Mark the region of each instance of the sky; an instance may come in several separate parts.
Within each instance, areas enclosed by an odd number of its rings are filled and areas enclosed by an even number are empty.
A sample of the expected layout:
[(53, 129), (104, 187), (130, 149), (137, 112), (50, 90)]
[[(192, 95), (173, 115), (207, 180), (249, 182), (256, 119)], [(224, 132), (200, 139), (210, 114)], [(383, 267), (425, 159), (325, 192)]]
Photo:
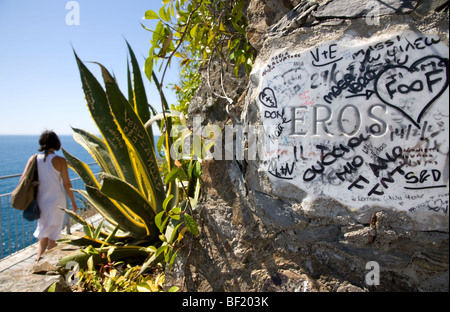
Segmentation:
[[(104, 65), (117, 79), (122, 92), (127, 95), (127, 59), (128, 53), (125, 39), (129, 42), (140, 64), (149, 102), (161, 112), (161, 106), (157, 90), (148, 80), (142, 70), (151, 45), (150, 40), (152, 33), (144, 29), (140, 23), (153, 30), (157, 21), (143, 19), (145, 12), (150, 9), (157, 12), (162, 5), (162, 0), (79, 0), (75, 1), (59, 0), (0, 0), (0, 135), (37, 135), (46, 130), (53, 130), (59, 135), (73, 134), (71, 127), (79, 128), (94, 134), (99, 132), (88, 110), (72, 48), (103, 85), (99, 67), (88, 62), (95, 61)], [(174, 62), (164, 81), (164, 85), (178, 82), (178, 67)], [(164, 91), (170, 105), (176, 102), (175, 96), (170, 88)], [(78, 6), (78, 14), (71, 2)], [(160, 78), (163, 73), (156, 73)]]

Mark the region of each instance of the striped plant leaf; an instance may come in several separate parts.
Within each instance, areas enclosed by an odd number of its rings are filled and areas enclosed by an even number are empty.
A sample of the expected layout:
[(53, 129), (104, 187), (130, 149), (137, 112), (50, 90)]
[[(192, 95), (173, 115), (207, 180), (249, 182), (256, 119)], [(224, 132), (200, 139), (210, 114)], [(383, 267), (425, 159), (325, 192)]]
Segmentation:
[(112, 200), (98, 189), (86, 186), (86, 191), (76, 190), (81, 195), (109, 222), (114, 225), (119, 225), (121, 229), (129, 232), (136, 236), (147, 236), (147, 230), (144, 223), (132, 216), (120, 205)]
[(153, 78), (157, 89), (160, 93), (162, 98), (162, 103), (164, 107), (165, 110), (169, 110), (169, 108), (168, 103), (162, 90), (161, 87), (160, 83), (155, 73), (153, 71), (152, 74), (152, 78)]
[[(93, 263), (96, 264), (106, 263), (110, 261), (117, 261), (125, 258), (138, 256), (144, 258), (148, 257), (151, 252), (146, 248), (138, 246), (109, 246), (102, 249), (101, 252), (98, 251), (94, 254), (87, 253), (85, 250), (80, 250), (70, 254), (64, 257), (59, 261), (58, 265), (64, 266), (71, 261), (75, 261), (79, 263), (81, 269), (85, 269), (84, 268), (88, 267), (88, 260), (92, 255), (93, 259)], [(102, 254), (108, 254), (109, 249), (114, 248), (114, 252), (112, 252), (109, 259)]]
[(94, 247), (101, 247), (104, 242), (103, 240), (94, 239), (94, 238), (84, 235), (86, 236), (79, 237), (81, 236), (67, 235), (61, 235), (61, 239), (58, 240), (58, 243), (70, 243), (71, 245), (80, 246), (86, 246), (90, 245)]
[[(166, 129), (163, 133), (164, 141), (164, 153), (166, 156), (166, 160), (168, 167), (168, 172), (170, 172), (174, 166), (174, 161), (170, 154), (170, 146), (173, 144), (172, 139), (169, 134), (171, 133), (172, 127), (172, 121), (169, 117), (164, 122)], [(166, 196), (173, 195), (173, 199), (169, 202), (168, 207), (169, 210), (177, 205), (179, 200), (179, 193), (178, 180), (176, 179), (167, 185), (167, 189)], [(152, 74), (153, 80), (161, 96), (163, 105), (165, 110), (169, 112), (169, 107), (160, 83), (155, 73), (153, 71)], [(159, 124), (160, 129), (162, 124)]]
[[(143, 82), (140, 69), (135, 55), (128, 42), (126, 42), (129, 51), (131, 64), (132, 64), (133, 76), (134, 87), (133, 91), (134, 97), (134, 102), (136, 109), (136, 113), (140, 118), (142, 123), (145, 124), (150, 118), (150, 113), (148, 107), (148, 102)], [(153, 138), (153, 133), (148, 134)]]
[(115, 81), (105, 67), (99, 64), (102, 70), (102, 74), (106, 89), (107, 98), (116, 121), (129, 143), (133, 148), (133, 153), (137, 160), (138, 168), (142, 173), (141, 177), (143, 178), (145, 187), (149, 193), (149, 199), (155, 211), (160, 212), (162, 209), (162, 203), (165, 197), (164, 189), (157, 162), (153, 144), (143, 124), (119, 89)]
[(136, 110), (136, 106), (135, 105), (133, 88), (131, 79), (131, 75), (130, 70), (128, 58), (127, 59), (127, 80), (128, 96), (128, 100), (135, 110)]
[(70, 168), (72, 168), (87, 186), (89, 186), (99, 188), (100, 186), (97, 180), (88, 165), (72, 155), (63, 148), (62, 149), (63, 154)]
[[(99, 236), (106, 239), (111, 236), (111, 233), (114, 232), (114, 236), (122, 240), (124, 239), (131, 238), (129, 234), (121, 231), (117, 231), (116, 229), (117, 225), (108, 224), (104, 224), (100, 225), (95, 228), (94, 226), (90, 224), (84, 219), (75, 212), (72, 212), (74, 211), (68, 209), (60, 208), (61, 210), (65, 211), (68, 215), (70, 217), (82, 225), (90, 227), (94, 230), (91, 230), (92, 232), (99, 231)], [(68, 238), (72, 235), (65, 235), (67, 239)], [(111, 226), (115, 227), (111, 229)], [(107, 219), (102, 220), (103, 221)]]
[(63, 149), (63, 153), (70, 166), (80, 177), (86, 185), (86, 191), (74, 190), (85, 198), (95, 209), (101, 213), (103, 217), (111, 223), (115, 225), (119, 224), (123, 230), (128, 231), (139, 236), (142, 235), (147, 235), (147, 229), (142, 221), (140, 221), (141, 217), (128, 209), (119, 203), (114, 202), (99, 190), (100, 185), (93, 174), (89, 167), (81, 161)]
[[(163, 209), (163, 203), (167, 204), (166, 209), (171, 210), (179, 201), (179, 189), (177, 180), (173, 179), (164, 187), (156, 158), (152, 128), (145, 126), (151, 116), (142, 78), (136, 58), (127, 41), (130, 58), (127, 65), (128, 100), (120, 90), (114, 77), (100, 64), (104, 87), (96, 79), (74, 52), (87, 102), (91, 115), (100, 131), (102, 139), (83, 130), (73, 128), (75, 140), (87, 150), (101, 167), (100, 184), (88, 166), (75, 157), (63, 150), (68, 163), (85, 182), (86, 190), (75, 190), (91, 205), (114, 227), (130, 233), (137, 242), (154, 242), (158, 240), (160, 232), (155, 223), (155, 218)], [(169, 171), (176, 166), (170, 155), (171, 139), (169, 135), (173, 123), (169, 117), (164, 120), (163, 146)], [(154, 74), (154, 81), (162, 97), (163, 105), (168, 110), (168, 105), (158, 80)], [(98, 228), (94, 233), (104, 237), (104, 233)]]
[(91, 227), (91, 225), (87, 222), (80, 216), (73, 211), (71, 210), (60, 207), (60, 209), (64, 211), (66, 214), (77, 222), (84, 226)]
[(77, 62), (84, 92), (86, 96), (86, 100), (92, 117), (96, 124), (110, 151), (116, 167), (120, 169), (119, 173), (121, 177), (136, 187), (138, 186), (138, 181), (135, 174), (136, 169), (130, 158), (127, 145), (120, 133), (114, 117), (111, 112), (105, 92), (103, 88), (91, 72), (87, 68), (74, 52)]
[(159, 233), (154, 221), (156, 213), (152, 208), (150, 204), (145, 197), (143, 197), (141, 193), (131, 185), (126, 182), (106, 173), (100, 174), (102, 187), (100, 191), (112, 199), (121, 203), (141, 217), (146, 226), (147, 234), (151, 237), (150, 240), (154, 240), (158, 237)]
[(85, 184), (86, 191), (76, 190), (75, 191), (84, 197), (106, 220), (115, 225), (119, 224), (123, 230), (138, 234), (142, 234), (145, 230), (143, 223), (138, 221), (139, 217), (130, 213), (123, 207), (119, 204), (112, 201), (106, 196), (99, 191), (100, 185), (89, 167), (84, 163), (63, 149), (63, 154), (71, 168), (78, 174)]
[(114, 162), (112, 158), (110, 153), (108, 152), (108, 148), (104, 141), (97, 137), (83, 130), (75, 128), (72, 128), (73, 132), (73, 136), (74, 140), (86, 149), (93, 158), (98, 164), (103, 171), (111, 174), (115, 176), (119, 176), (118, 169), (114, 166)]

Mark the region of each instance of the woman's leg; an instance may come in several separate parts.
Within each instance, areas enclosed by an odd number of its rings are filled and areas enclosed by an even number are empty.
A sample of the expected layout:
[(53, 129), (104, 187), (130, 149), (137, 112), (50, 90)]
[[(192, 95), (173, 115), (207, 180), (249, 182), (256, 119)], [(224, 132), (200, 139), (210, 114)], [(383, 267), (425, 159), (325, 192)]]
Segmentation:
[(48, 242), (49, 241), (47, 237), (46, 237), (39, 239), (38, 243), (37, 250), (36, 262), (39, 261), (39, 260), (41, 256), (47, 248)]
[(37, 251), (36, 262), (40, 260), (41, 255), (45, 252), (46, 249), (49, 250), (57, 246), (58, 245), (55, 241), (46, 237), (44, 238), (39, 239), (38, 244)]
[(57, 246), (58, 245), (54, 240), (48, 239), (47, 250), (49, 250)]

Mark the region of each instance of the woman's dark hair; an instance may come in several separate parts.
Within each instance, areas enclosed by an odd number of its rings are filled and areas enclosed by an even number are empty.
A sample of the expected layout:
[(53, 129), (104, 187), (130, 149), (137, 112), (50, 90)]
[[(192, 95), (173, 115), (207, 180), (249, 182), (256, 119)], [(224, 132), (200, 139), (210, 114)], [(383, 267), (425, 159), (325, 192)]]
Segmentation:
[(53, 149), (57, 151), (61, 149), (61, 143), (57, 135), (52, 131), (46, 131), (41, 134), (41, 135), (39, 139), (40, 148), (39, 150), (40, 152), (45, 151), (46, 156), (47, 154), (49, 149)]

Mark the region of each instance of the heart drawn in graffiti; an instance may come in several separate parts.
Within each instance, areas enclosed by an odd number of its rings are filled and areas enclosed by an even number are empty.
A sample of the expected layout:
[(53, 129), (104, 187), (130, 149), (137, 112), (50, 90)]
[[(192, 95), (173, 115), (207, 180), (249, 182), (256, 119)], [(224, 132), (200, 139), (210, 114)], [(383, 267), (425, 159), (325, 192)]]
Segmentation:
[(271, 108), (277, 108), (277, 101), (274, 92), (271, 88), (267, 87), (260, 92), (259, 97), (260, 102), (265, 106)]
[(399, 65), (397, 66), (387, 66), (377, 77), (374, 84), (376, 93), (379, 99), (388, 105), (398, 110), (413, 123), (416, 127), (420, 128), (421, 119), (427, 110), (442, 94), (448, 86), (448, 74), (449, 60), (438, 56), (433, 55), (424, 57), (416, 61), (409, 67)]

